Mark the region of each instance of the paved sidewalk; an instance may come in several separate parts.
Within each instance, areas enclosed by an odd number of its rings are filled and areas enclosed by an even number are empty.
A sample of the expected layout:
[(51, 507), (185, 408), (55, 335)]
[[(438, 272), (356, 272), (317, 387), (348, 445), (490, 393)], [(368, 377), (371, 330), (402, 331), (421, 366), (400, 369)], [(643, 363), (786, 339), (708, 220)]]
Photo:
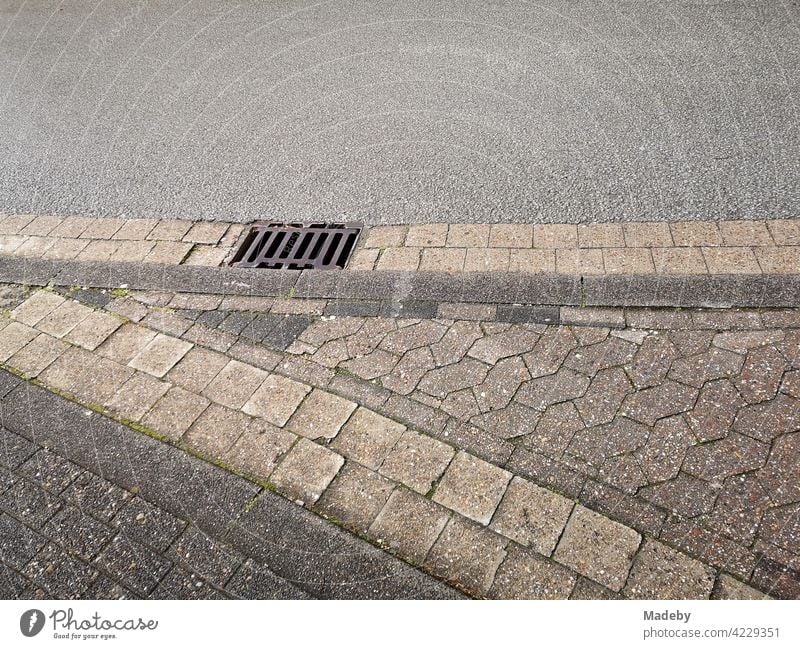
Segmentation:
[(448, 598), (460, 595), (414, 569), (252, 483), (145, 436), (0, 370), (0, 587), (0, 596), (7, 599), (123, 599), (137, 598), (170, 599), (267, 598), (271, 599), (342, 598)]
[(273, 301), (222, 295), (80, 291), (72, 293), (94, 309), (47, 291), (7, 289), (10, 318), (4, 319), (2, 361), (11, 369), (161, 439), (244, 474), (329, 517), (474, 595), (494, 597), (642, 597), (651, 598), (756, 597), (760, 591), (781, 597), (798, 597), (796, 438), (800, 423), (797, 388), (798, 312), (793, 310), (747, 311), (585, 310), (585, 322), (571, 326), (480, 322), (480, 309), (434, 319), (318, 316), (312, 300)]

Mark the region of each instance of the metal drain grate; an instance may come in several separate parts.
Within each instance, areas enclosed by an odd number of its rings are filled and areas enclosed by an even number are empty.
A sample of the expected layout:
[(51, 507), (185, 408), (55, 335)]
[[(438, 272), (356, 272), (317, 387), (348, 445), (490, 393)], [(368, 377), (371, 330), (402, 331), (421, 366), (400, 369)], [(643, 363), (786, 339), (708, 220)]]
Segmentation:
[(331, 224), (317, 223), (286, 223), (263, 222), (252, 225), (242, 244), (231, 261), (231, 266), (242, 267), (278, 269), (318, 269), (322, 270), (343, 269), (355, 247), (364, 223), (335, 223)]

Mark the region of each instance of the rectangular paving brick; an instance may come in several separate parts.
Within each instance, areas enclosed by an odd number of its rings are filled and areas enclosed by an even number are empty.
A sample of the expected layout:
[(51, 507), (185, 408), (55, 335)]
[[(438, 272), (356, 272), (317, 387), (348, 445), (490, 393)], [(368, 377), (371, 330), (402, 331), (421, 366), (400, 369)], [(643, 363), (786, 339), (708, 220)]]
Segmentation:
[(165, 219), (157, 223), (147, 236), (147, 238), (162, 241), (181, 241), (188, 231), (194, 225), (192, 221), (187, 220)]
[(722, 245), (722, 236), (716, 223), (703, 222), (699, 221), (693, 222), (676, 222), (670, 224), (670, 229), (673, 241), (675, 246), (707, 247)]
[(446, 247), (467, 248), (483, 248), (489, 245), (490, 225), (486, 224), (450, 224), (446, 242)]
[(19, 230), (20, 234), (31, 236), (46, 236), (61, 223), (62, 219), (60, 217), (43, 215), (44, 216), (37, 216), (24, 227)]
[(424, 248), (422, 254), (419, 269), (421, 271), (446, 272), (460, 272), (464, 270), (465, 258), (465, 250), (457, 248)]
[(626, 246), (634, 248), (661, 247), (669, 247), (673, 246), (673, 242), (670, 231), (669, 224), (662, 222), (656, 222), (654, 223), (626, 223), (622, 225), (624, 234)]
[(373, 470), (377, 470), (405, 430), (405, 426), (359, 406), (335, 438), (331, 444), (331, 448), (348, 458), (357, 462)]
[(491, 522), (491, 529), (545, 556), (551, 555), (573, 509), (574, 502), (560, 495), (529, 482), (514, 476)]
[(415, 271), (419, 268), (421, 249), (417, 247), (404, 247), (402, 248), (388, 248), (383, 251), (377, 262), (376, 268), (379, 270), (404, 271)]
[(144, 240), (153, 229), (157, 225), (158, 221), (154, 219), (125, 219), (122, 225), (111, 238), (118, 240), (123, 240), (140, 241)]
[(125, 323), (96, 350), (98, 354), (122, 364), (126, 364), (145, 348), (156, 336), (156, 332), (134, 324)]
[(756, 258), (751, 248), (747, 247), (704, 247), (702, 250), (709, 272), (713, 274), (760, 274), (761, 270)]
[(155, 589), (159, 582), (168, 571), (172, 563), (155, 552), (124, 535), (120, 534), (106, 547), (96, 561), (96, 565), (106, 571), (115, 579), (141, 596), (146, 596)]
[(80, 252), (88, 246), (89, 240), (59, 238), (53, 240), (53, 244), (49, 248), (42, 256), (43, 259), (68, 260), (75, 259)]
[(536, 600), (552, 600), (567, 599), (573, 591), (576, 581), (575, 573), (561, 565), (546, 559), (532, 551), (517, 547), (512, 547), (496, 573), (489, 597), (493, 599)]
[(268, 376), (243, 406), (243, 411), (251, 415), (262, 418), (271, 423), (280, 427), (284, 426), (304, 398), (312, 390), (309, 386), (275, 374)]
[(533, 244), (533, 225), (525, 224), (492, 224), (491, 228), (489, 242), (489, 247), (510, 248), (532, 248)]
[(217, 222), (201, 221), (194, 224), (188, 232), (183, 238), (183, 241), (204, 244), (217, 244), (226, 232), (230, 224)]
[(430, 437), (411, 431), (405, 431), (389, 453), (379, 469), (380, 473), (392, 479), (400, 482), (421, 494), (425, 495), (430, 491), (433, 485), (442, 475), (455, 454), (455, 450), (450, 446)]
[(164, 377), (172, 383), (192, 392), (199, 393), (211, 382), (228, 363), (229, 359), (225, 355), (199, 347), (193, 347)]
[(443, 247), (446, 241), (448, 232), (448, 224), (444, 223), (435, 223), (433, 224), (417, 224), (409, 226), (405, 241), (405, 246), (410, 247), (418, 246), (421, 247)]
[(583, 248), (601, 248), (624, 247), (625, 243), (622, 227), (620, 224), (582, 224), (577, 226), (578, 240), (578, 247)]
[(800, 246), (784, 247), (752, 247), (762, 272), (774, 274), (795, 274), (800, 273)]
[(138, 262), (143, 261), (155, 246), (155, 241), (135, 240), (122, 240), (113, 254), (114, 261), (123, 262)]
[(451, 516), (451, 512), (419, 495), (399, 487), (392, 493), (384, 507), (368, 530), (370, 536), (380, 544), (407, 559), (419, 564), (423, 562), (429, 551), (440, 535)]
[(5, 362), (16, 353), (37, 337), (40, 334), (36, 330), (29, 326), (19, 322), (11, 322), (5, 326), (0, 337), (0, 361)]
[(37, 322), (36, 327), (41, 331), (61, 339), (84, 319), (93, 313), (92, 309), (72, 300), (66, 300), (56, 308), (49, 314)]
[(688, 599), (697, 600), (709, 598), (715, 581), (715, 571), (702, 563), (651, 539), (646, 539), (632, 567), (630, 577), (623, 592), (625, 596), (634, 599), (660, 599), (683, 600)]
[(192, 344), (176, 338), (159, 333), (147, 343), (145, 347), (130, 360), (128, 366), (148, 373), (159, 378), (163, 377), (191, 348)]
[(765, 222), (761, 221), (745, 221), (720, 221), (718, 225), (723, 239), (723, 245), (728, 246), (754, 246), (773, 245), (773, 241)]
[(325, 438), (330, 439), (335, 437), (356, 408), (357, 404), (332, 394), (318, 390), (313, 390), (303, 402), (287, 423), (287, 428), (298, 434), (311, 439)]
[(119, 248), (121, 242), (117, 241), (101, 240), (90, 240), (85, 248), (76, 255), (76, 260), (81, 261), (109, 261)]
[(576, 249), (562, 249), (556, 250), (556, 268), (557, 272), (565, 274), (594, 275), (600, 275), (604, 273), (603, 253), (600, 249), (590, 248), (580, 248)]
[(81, 234), (79, 238), (84, 238), (100, 240), (105, 240), (110, 239), (125, 224), (126, 220), (119, 218), (95, 218), (88, 225)]
[(94, 311), (83, 319), (64, 336), (64, 340), (88, 350), (93, 351), (101, 344), (115, 331), (122, 325), (122, 321), (118, 318), (103, 312)]
[(212, 403), (195, 421), (182, 437), (182, 441), (191, 448), (209, 457), (218, 458), (231, 448), (244, 432), (253, 426), (253, 422), (246, 414)]
[(380, 512), (395, 487), (395, 483), (368, 469), (352, 462), (347, 462), (316, 504), (318, 509), (326, 515), (333, 517), (359, 532), (365, 532)]
[(605, 272), (611, 274), (648, 274), (654, 272), (654, 265), (650, 249), (646, 248), (622, 248), (618, 249), (603, 249), (603, 255)]
[(436, 489), (433, 500), (470, 518), (485, 525), (488, 525), (513, 474), (460, 450), (452, 461)]
[(408, 228), (407, 226), (377, 226), (368, 229), (364, 246), (366, 248), (382, 248), (399, 247), (403, 245)]
[(625, 584), (635, 554), (641, 541), (641, 536), (634, 530), (578, 505), (572, 514), (554, 554), (556, 560), (616, 592), (620, 591)]
[(17, 234), (36, 218), (32, 215), (4, 215), (0, 217), (0, 234), (6, 235), (9, 234)]
[(273, 472), (269, 479), (280, 492), (295, 500), (301, 501), (308, 504), (312, 504), (316, 502), (334, 478), (344, 463), (344, 458), (330, 450), (306, 439), (300, 438)]
[(498, 568), (506, 557), (505, 549), (508, 541), (495, 533), (466, 519), (457, 516), (452, 518), (431, 550), (425, 562), (425, 566), (434, 573), (464, 588), (469, 592), (479, 595), (485, 595), (491, 587)]
[(142, 260), (146, 263), (173, 264), (179, 264), (188, 254), (192, 248), (193, 244), (173, 241), (157, 241), (150, 251)]
[(568, 224), (535, 224), (534, 229), (533, 247), (538, 248), (573, 248), (577, 247), (577, 226)]
[(174, 387), (161, 399), (157, 403), (142, 420), (143, 425), (173, 440), (179, 439), (209, 404), (209, 400), (199, 395), (189, 392), (178, 387)]
[(767, 221), (767, 225), (770, 233), (776, 245), (781, 246), (796, 246), (800, 245), (800, 219), (790, 220), (780, 220), (776, 219)]
[(145, 414), (169, 389), (170, 385), (142, 372), (136, 372), (131, 378), (126, 381), (112, 397), (104, 405), (117, 414), (131, 421), (139, 421)]
[(26, 240), (26, 236), (16, 235), (0, 235), (0, 254), (7, 255), (13, 254)]
[(258, 368), (248, 365), (236, 360), (231, 360), (211, 381), (201, 393), (213, 401), (237, 410), (241, 409), (267, 377), (267, 372)]
[(8, 361), (9, 365), (31, 377), (36, 377), (69, 348), (67, 344), (46, 334), (40, 334), (24, 347), (14, 354)]
[(51, 313), (65, 301), (65, 298), (55, 292), (44, 290), (35, 290), (25, 300), (13, 309), (10, 313), (11, 318), (28, 325), (33, 326), (43, 318)]
[(553, 250), (536, 250), (512, 249), (509, 253), (509, 272), (515, 272), (538, 273), (550, 273), (555, 272), (555, 255)]
[(224, 462), (240, 471), (260, 479), (267, 479), (271, 474), (280, 459), (293, 445), (297, 441), (297, 437), (287, 431), (281, 430), (263, 422), (257, 422), (247, 427), (236, 442), (221, 458)]
[(28, 236), (14, 251), (14, 256), (35, 257), (41, 257), (54, 245), (54, 240), (43, 236)]
[(698, 274), (702, 275), (708, 272), (704, 257), (700, 248), (653, 248), (652, 252), (655, 268), (655, 272), (659, 274), (670, 274), (685, 275)]
[(464, 272), (508, 272), (510, 261), (510, 251), (506, 248), (489, 248), (487, 249), (470, 249), (466, 251), (463, 267)]
[(347, 264), (347, 268), (350, 270), (373, 270), (377, 261), (380, 252), (378, 248), (367, 248), (363, 249), (357, 250), (355, 252)]
[(207, 245), (195, 244), (187, 259), (183, 263), (184, 265), (195, 266), (220, 266), (227, 256), (230, 250), (226, 248), (218, 248), (214, 246)]

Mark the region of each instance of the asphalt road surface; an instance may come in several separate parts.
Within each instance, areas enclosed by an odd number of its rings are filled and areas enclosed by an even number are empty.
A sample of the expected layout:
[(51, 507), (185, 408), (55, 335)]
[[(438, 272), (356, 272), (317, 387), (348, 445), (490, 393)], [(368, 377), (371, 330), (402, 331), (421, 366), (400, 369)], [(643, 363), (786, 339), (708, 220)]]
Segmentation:
[(800, 85), (800, 4), (789, 0), (507, 0), (282, 0), (0, 0), (0, 211), (249, 220), (258, 218), (309, 219), (361, 218), (371, 223), (426, 222), (567, 222), (785, 217), (800, 215), (800, 163), (798, 93)]

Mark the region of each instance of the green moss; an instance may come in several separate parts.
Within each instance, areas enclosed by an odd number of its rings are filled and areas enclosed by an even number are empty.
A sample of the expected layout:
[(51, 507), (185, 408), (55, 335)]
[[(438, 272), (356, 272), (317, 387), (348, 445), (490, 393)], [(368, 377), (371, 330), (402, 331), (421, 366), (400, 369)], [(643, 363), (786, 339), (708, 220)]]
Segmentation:
[(115, 288), (111, 290), (111, 295), (112, 295), (119, 298), (123, 297), (127, 297), (130, 293), (131, 292), (127, 289), (121, 288)]

